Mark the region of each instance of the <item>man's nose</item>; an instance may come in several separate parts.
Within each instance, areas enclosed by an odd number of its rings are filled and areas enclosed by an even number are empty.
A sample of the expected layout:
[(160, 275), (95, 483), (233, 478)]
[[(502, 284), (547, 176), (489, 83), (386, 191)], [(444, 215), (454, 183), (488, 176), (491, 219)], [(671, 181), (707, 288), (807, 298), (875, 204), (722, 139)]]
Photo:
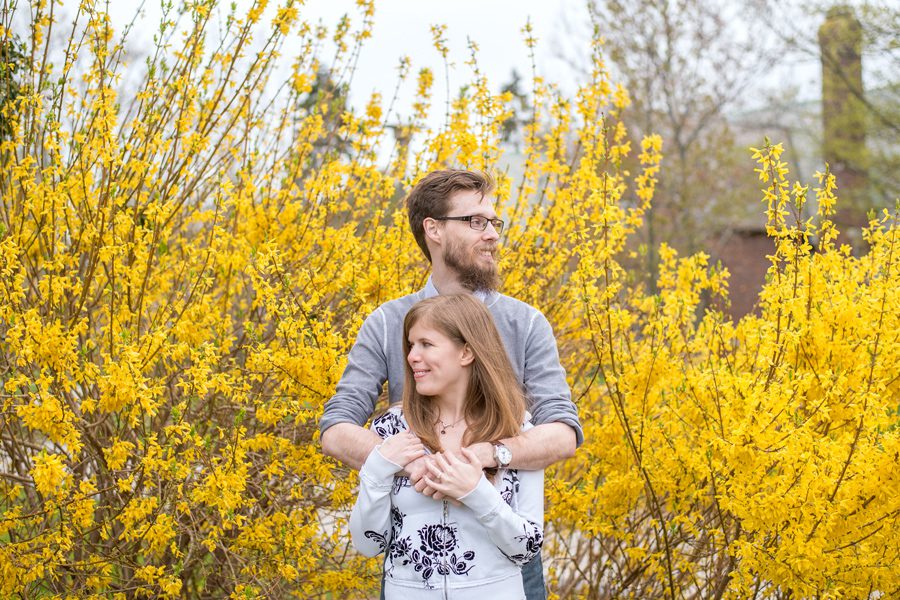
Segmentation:
[(490, 240), (495, 240), (499, 239), (499, 234), (494, 227), (492, 223), (488, 222), (486, 227), (483, 233), (483, 239)]

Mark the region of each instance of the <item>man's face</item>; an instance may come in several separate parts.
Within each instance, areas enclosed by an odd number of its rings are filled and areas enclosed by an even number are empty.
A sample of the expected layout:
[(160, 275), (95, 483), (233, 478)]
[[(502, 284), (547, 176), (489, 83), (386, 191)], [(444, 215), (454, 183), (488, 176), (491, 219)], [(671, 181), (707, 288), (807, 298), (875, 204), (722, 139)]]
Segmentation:
[[(444, 232), (442, 250), (442, 257), (445, 264), (457, 273), (461, 285), (470, 290), (496, 290), (499, 284), (499, 278), (496, 261), (498, 233), (490, 223), (483, 232), (471, 228), (469, 222), (455, 221), (442, 221)], [(481, 216), (491, 219), (498, 218), (491, 199), (475, 191), (458, 191), (450, 199), (450, 210), (446, 216)]]

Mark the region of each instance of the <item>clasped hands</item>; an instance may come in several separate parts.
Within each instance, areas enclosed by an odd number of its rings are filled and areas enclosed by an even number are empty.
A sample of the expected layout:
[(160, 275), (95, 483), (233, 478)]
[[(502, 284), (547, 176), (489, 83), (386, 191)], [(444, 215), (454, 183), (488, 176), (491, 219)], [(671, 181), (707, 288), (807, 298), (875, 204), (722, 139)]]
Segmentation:
[(418, 492), (438, 500), (445, 498), (458, 499), (472, 491), (477, 485), (483, 473), (483, 466), (476, 454), (468, 448), (462, 448), (460, 453), (446, 452), (426, 455), (424, 445), (418, 437), (409, 431), (405, 431), (386, 438), (379, 448), (381, 455), (386, 459), (402, 467), (409, 477), (410, 481)]

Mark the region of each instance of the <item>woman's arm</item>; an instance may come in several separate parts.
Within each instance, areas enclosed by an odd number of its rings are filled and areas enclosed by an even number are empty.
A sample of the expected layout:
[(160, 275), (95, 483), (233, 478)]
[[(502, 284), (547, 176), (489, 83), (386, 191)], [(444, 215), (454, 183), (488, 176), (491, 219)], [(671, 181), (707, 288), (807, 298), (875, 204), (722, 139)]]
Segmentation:
[[(382, 444), (374, 448), (369, 454), (360, 471), (359, 495), (351, 513), (350, 526), (352, 542), (359, 552), (367, 556), (374, 556), (384, 551), (390, 543), (390, 522), (391, 492), (395, 474), (411, 462), (424, 454), (424, 446), (417, 436), (408, 431), (401, 431), (386, 438)], [(377, 419), (373, 425), (378, 435), (387, 434), (393, 431), (380, 430)]]
[(491, 541), (513, 562), (520, 566), (525, 564), (540, 552), (543, 540), (543, 471), (510, 471), (512, 478), (512, 506), (505, 501), (498, 490), (483, 476), (475, 489), (458, 499), (473, 511), (476, 517), (485, 528)]
[(372, 557), (384, 552), (389, 542), (390, 528), (390, 511), (391, 501), (390, 496), (394, 475), (401, 467), (383, 457), (376, 446), (371, 452), (360, 470), (359, 494), (351, 513), (349, 525), (353, 545), (361, 554)]
[(428, 466), (430, 474), (424, 478), (428, 486), (450, 497), (455, 498), (472, 510), (487, 532), (490, 539), (510, 560), (519, 565), (529, 562), (533, 556), (539, 552), (543, 541), (543, 471), (507, 471), (509, 504), (494, 485), (485, 477), (477, 455), (467, 448), (461, 448), (462, 457), (451, 454), (437, 454)]

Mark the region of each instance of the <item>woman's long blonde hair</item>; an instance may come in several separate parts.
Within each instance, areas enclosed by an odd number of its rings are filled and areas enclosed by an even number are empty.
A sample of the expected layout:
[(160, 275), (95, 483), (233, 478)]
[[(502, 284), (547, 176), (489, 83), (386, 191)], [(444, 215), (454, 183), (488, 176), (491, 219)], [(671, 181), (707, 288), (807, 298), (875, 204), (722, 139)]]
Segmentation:
[[(440, 295), (419, 302), (413, 306), (405, 317), (403, 338), (404, 356), (410, 353), (409, 331), (417, 322), (432, 327), (460, 345), (467, 344), (474, 356), (463, 409), (468, 428), (462, 439), (463, 447), (479, 442), (493, 442), (516, 435), (520, 432), (526, 409), (524, 394), (513, 369), (491, 314), (483, 303), (469, 294)], [(402, 401), (403, 412), (410, 427), (433, 453), (443, 451), (435, 426), (439, 418), (438, 406), (430, 398), (417, 393), (411, 366), (407, 361), (405, 371), (405, 384)]]

